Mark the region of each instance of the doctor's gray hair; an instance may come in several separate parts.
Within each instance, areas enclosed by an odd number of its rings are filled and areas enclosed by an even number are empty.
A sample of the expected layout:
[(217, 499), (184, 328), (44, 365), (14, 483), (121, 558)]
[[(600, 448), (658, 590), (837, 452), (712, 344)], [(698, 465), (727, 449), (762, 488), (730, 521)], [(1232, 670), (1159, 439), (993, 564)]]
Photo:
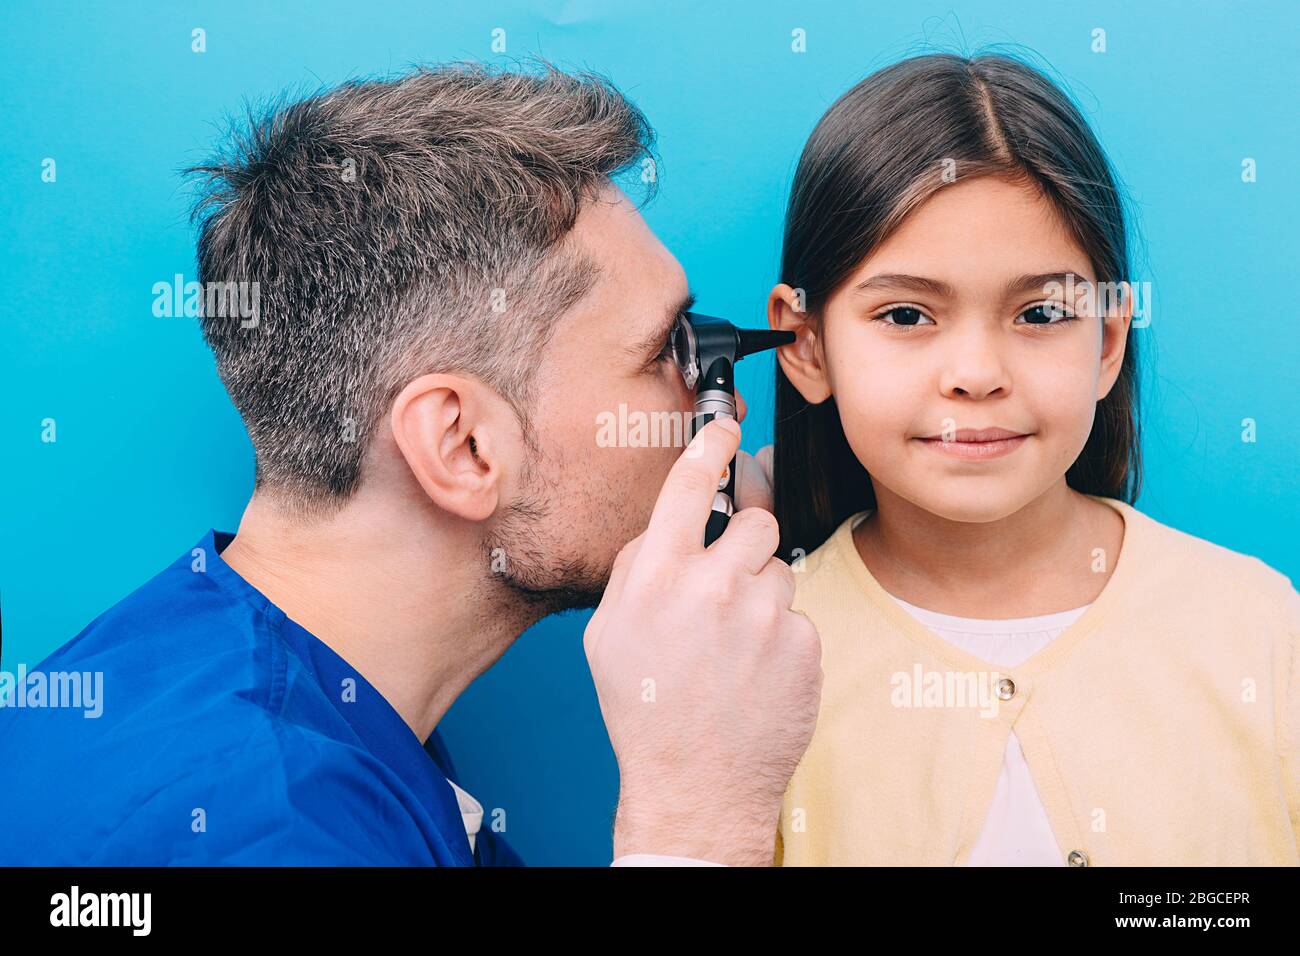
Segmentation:
[(257, 283), (259, 313), (254, 325), (205, 312), (201, 322), (221, 378), (248, 430), (256, 455), (256, 484), (302, 514), (325, 514), (343, 505), (361, 483), (364, 451), (402, 388), (423, 373), (455, 371), (473, 376), (496, 390), (514, 408), (529, 446), (537, 448), (528, 416), (536, 366), (560, 316), (586, 294), (598, 275), (595, 264), (565, 241), (583, 205), (616, 175), (651, 155), (655, 136), (641, 112), (601, 76), (564, 73), (545, 63), (540, 70), (497, 70), (474, 64), (451, 64), (419, 69), (394, 79), (353, 81), (302, 100), (250, 111), (215, 158), (186, 172), (200, 176), (198, 270), (200, 283)]

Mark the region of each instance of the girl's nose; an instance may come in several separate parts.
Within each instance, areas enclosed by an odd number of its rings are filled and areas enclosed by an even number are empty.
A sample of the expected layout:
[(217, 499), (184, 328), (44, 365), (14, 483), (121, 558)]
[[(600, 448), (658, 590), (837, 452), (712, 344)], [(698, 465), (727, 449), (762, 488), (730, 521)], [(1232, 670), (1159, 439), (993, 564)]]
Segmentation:
[(1009, 390), (1010, 382), (1005, 358), (999, 350), (997, 341), (990, 340), (982, 330), (976, 329), (959, 341), (955, 338), (950, 344), (951, 354), (941, 373), (940, 385), (943, 395), (962, 395), (973, 398), (982, 399), (995, 392)]

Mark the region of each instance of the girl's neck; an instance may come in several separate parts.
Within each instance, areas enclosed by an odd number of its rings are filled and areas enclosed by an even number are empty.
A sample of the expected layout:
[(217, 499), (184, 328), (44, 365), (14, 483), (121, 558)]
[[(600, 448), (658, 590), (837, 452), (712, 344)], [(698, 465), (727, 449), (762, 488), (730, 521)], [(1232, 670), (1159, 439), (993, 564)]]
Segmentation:
[(876, 484), (877, 509), (853, 531), (854, 545), (868, 569), (886, 591), (918, 607), (954, 615), (992, 619), (1034, 616), (1076, 608), (1094, 601), (1108, 582), (1122, 545), (1124, 521), (1111, 507), (1068, 488), (1064, 480), (1011, 515), (994, 521), (979, 523), (955, 521), (940, 517)]

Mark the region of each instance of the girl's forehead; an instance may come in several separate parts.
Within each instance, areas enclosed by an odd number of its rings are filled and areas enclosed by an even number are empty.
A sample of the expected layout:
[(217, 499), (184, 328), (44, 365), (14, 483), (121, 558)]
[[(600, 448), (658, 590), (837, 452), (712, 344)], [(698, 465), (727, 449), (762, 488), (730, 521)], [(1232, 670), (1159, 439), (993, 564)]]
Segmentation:
[(1023, 289), (1028, 277), (1073, 274), (1090, 282), (1094, 275), (1089, 258), (1051, 202), (1031, 186), (986, 177), (945, 186), (918, 206), (856, 266), (844, 286), (847, 290), (888, 291), (903, 287), (938, 295), (950, 295), (966, 290), (1006, 291)]
[(990, 177), (981, 177), (944, 186), (919, 203), (892, 232), (881, 247), (945, 244), (962, 247), (975, 247), (980, 239), (993, 238), (1015, 247), (1048, 243), (1066, 245), (1074, 242), (1067, 223), (1057, 208), (1037, 187)]

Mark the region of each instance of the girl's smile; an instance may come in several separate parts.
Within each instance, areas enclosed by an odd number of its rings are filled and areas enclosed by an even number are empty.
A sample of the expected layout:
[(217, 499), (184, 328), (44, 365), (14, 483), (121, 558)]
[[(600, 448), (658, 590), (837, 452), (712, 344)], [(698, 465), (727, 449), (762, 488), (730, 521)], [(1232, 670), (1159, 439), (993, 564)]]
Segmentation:
[(964, 460), (980, 461), (1005, 456), (1017, 450), (1030, 436), (1026, 434), (1019, 434), (1003, 429), (990, 429), (985, 432), (996, 432), (1001, 434), (980, 438), (964, 437), (960, 434), (953, 440), (946, 440), (941, 437), (915, 439), (927, 447), (945, 455)]

